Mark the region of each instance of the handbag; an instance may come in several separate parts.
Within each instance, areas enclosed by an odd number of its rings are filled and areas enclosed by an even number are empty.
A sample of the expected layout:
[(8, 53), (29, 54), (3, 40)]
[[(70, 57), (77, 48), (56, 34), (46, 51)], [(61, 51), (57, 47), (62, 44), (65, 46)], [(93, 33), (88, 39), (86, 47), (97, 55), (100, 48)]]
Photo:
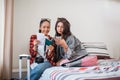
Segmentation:
[(41, 56), (37, 57), (36, 56), (35, 61), (36, 63), (40, 63), (44, 62), (44, 58)]

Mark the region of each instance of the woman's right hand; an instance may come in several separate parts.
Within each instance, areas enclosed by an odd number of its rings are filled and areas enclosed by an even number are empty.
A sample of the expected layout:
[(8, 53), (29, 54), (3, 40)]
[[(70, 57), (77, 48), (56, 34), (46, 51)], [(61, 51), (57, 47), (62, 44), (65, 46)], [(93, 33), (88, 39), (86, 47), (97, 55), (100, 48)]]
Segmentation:
[(68, 46), (64, 39), (55, 39), (56, 44), (62, 46), (63, 47), (65, 52), (67, 52)]
[(40, 42), (40, 40), (35, 39), (34, 42), (34, 46), (37, 46)]
[(36, 52), (37, 50), (37, 45), (41, 42), (39, 40), (35, 39), (34, 42), (34, 46), (33, 48)]

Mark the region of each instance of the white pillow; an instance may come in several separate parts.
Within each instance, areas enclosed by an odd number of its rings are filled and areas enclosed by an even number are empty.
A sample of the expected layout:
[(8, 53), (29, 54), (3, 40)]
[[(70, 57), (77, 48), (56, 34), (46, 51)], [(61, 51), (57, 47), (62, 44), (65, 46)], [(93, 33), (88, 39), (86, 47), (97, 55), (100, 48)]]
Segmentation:
[(105, 46), (104, 42), (82, 42), (82, 44), (85, 48), (89, 55), (103, 56), (104, 58), (105, 56), (108, 57), (106, 56), (110, 57), (109, 53), (108, 53), (106, 45)]

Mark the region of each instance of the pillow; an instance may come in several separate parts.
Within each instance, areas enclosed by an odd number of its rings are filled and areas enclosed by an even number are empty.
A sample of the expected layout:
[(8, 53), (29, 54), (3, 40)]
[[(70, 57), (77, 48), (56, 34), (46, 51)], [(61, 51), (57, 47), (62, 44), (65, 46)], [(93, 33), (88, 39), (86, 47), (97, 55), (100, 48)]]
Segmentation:
[(96, 55), (98, 59), (110, 59), (110, 55), (108, 53), (106, 45), (102, 42), (82, 42), (82, 44), (85, 48), (89, 55)]
[(97, 65), (97, 56), (87, 56), (81, 60), (81, 66), (93, 66)]
[(60, 61), (62, 62), (61, 66), (72, 67), (78, 67), (82, 66), (86, 67), (89, 66), (93, 66), (97, 65), (97, 56), (84, 56), (86, 57), (79, 59), (81, 58), (74, 60), (70, 61), (66, 59), (64, 60), (62, 61), (64, 62)]
[(102, 42), (82, 42), (83, 46), (86, 48), (98, 48), (103, 49), (107, 49), (105, 44)]

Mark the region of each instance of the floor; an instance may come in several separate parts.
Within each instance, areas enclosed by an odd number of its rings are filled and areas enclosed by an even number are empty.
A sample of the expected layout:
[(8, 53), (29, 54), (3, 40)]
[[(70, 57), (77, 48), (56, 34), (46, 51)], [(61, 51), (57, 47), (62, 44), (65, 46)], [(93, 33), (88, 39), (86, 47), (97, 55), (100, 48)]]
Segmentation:
[[(13, 72), (12, 75), (12, 79), (10, 80), (15, 80), (19, 79), (19, 72)], [(22, 72), (22, 79), (24, 80), (24, 79), (26, 76), (27, 72)]]

